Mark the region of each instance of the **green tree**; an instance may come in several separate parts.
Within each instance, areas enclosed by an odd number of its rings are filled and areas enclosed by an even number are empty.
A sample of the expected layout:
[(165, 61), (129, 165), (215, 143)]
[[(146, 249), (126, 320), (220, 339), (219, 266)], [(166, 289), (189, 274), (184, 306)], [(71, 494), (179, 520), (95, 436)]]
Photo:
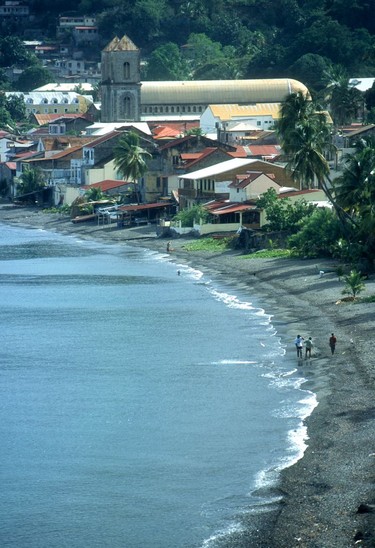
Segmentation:
[(19, 78), (17, 82), (17, 86), (18, 90), (26, 92), (30, 91), (34, 89), (42, 86), (54, 80), (54, 79), (49, 71), (40, 65), (34, 65), (27, 68), (23, 71)]
[(331, 146), (329, 126), (326, 121), (325, 114), (319, 111), (319, 107), (300, 92), (291, 94), (281, 105), (281, 116), (276, 129), (281, 141), (282, 148), (289, 156), (287, 167), (291, 171), (293, 179), (300, 183), (301, 188), (309, 188), (317, 182), (319, 188), (323, 190), (328, 199), (332, 204), (341, 223), (343, 232), (349, 237), (352, 220), (335, 199), (331, 190), (330, 171), (328, 162), (325, 157), (325, 153)]
[(374, 108), (375, 108), (375, 80), (371, 88), (365, 91), (364, 95), (365, 99), (366, 105), (367, 110), (370, 111)]
[(266, 214), (267, 222), (265, 229), (272, 231), (287, 231), (290, 233), (298, 232), (305, 219), (312, 215), (315, 209), (315, 205), (307, 203), (305, 200), (299, 200), (293, 203), (287, 198), (280, 198), (277, 194), (275, 190), (271, 188), (264, 193), (257, 201), (257, 208), (264, 209)]
[(123, 134), (114, 150), (114, 164), (116, 168), (126, 180), (130, 180), (133, 184), (138, 197), (138, 203), (140, 200), (138, 186), (139, 179), (144, 176), (147, 170), (147, 159), (152, 157), (151, 154), (140, 146), (140, 139), (137, 133), (131, 131)]
[(9, 131), (11, 127), (12, 128), (14, 123), (7, 108), (3, 106), (0, 106), (0, 128)]
[(346, 285), (345, 286), (341, 294), (346, 294), (350, 295), (355, 300), (358, 294), (365, 290), (364, 278), (361, 273), (355, 270), (351, 270), (349, 275), (344, 276), (344, 281)]
[(11, 117), (14, 122), (22, 122), (26, 121), (26, 108), (23, 96), (11, 95), (7, 98), (6, 107)]
[(20, 38), (10, 35), (0, 38), (0, 67), (6, 67), (17, 66), (21, 68), (26, 67), (32, 62), (32, 55), (28, 52), (26, 47)]
[(297, 233), (289, 237), (288, 242), (288, 247), (298, 253), (300, 256), (313, 258), (318, 257), (329, 257), (333, 255), (337, 247), (337, 242), (342, 235), (341, 225), (335, 212), (327, 208), (315, 208), (311, 215), (305, 218), (301, 224)]
[(289, 67), (289, 75), (305, 84), (311, 92), (314, 90), (316, 91), (324, 88), (326, 79), (326, 74), (330, 66), (329, 59), (317, 54), (308, 53), (303, 55)]
[(345, 166), (342, 175), (334, 181), (334, 188), (337, 201), (340, 205), (348, 214), (351, 218), (355, 227), (355, 238), (357, 242), (362, 244), (364, 254), (370, 258), (375, 256), (375, 138), (368, 138), (358, 141), (356, 151), (354, 155), (347, 156)]
[(43, 174), (39, 168), (28, 168), (20, 175), (17, 190), (17, 195), (22, 195), (31, 193), (43, 189), (45, 185), (45, 179)]
[(184, 80), (188, 78), (189, 73), (187, 65), (181, 54), (179, 47), (174, 43), (170, 42), (159, 47), (151, 53), (147, 63), (146, 78), (148, 80), (153, 80), (157, 81), (162, 80)]
[(207, 222), (210, 216), (208, 211), (202, 206), (198, 204), (188, 209), (184, 209), (180, 211), (174, 216), (173, 221), (181, 221), (182, 227), (193, 227), (195, 222), (199, 222), (201, 219), (203, 222)]
[(328, 105), (334, 121), (337, 126), (342, 126), (346, 124), (350, 124), (356, 117), (358, 112), (363, 109), (363, 97), (362, 93), (350, 84), (347, 72), (342, 66), (336, 66), (327, 71), (326, 76), (328, 83), (325, 89), (325, 101)]
[(90, 202), (91, 201), (99, 201), (105, 198), (106, 197), (101, 188), (99, 187), (93, 187), (86, 190), (85, 195), (86, 200)]
[(276, 126), (276, 130), (280, 139), (282, 148), (289, 157), (288, 166), (294, 180), (299, 183), (300, 188), (312, 188), (316, 182), (324, 189), (324, 182), (329, 175), (330, 171), (328, 162), (325, 157), (325, 152), (330, 148), (330, 133), (325, 114), (319, 111), (317, 105), (301, 92), (290, 94), (282, 104), (280, 110), (280, 118)]

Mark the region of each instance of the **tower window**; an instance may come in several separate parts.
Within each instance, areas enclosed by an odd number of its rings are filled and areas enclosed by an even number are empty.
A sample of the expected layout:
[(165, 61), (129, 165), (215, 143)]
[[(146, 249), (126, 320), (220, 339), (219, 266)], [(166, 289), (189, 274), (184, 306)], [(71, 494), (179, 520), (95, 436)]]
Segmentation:
[(130, 77), (130, 66), (129, 62), (125, 62), (123, 66), (124, 72), (124, 77), (125, 79), (129, 79)]
[(130, 118), (131, 112), (131, 101), (129, 96), (126, 96), (124, 99), (124, 112), (125, 118)]

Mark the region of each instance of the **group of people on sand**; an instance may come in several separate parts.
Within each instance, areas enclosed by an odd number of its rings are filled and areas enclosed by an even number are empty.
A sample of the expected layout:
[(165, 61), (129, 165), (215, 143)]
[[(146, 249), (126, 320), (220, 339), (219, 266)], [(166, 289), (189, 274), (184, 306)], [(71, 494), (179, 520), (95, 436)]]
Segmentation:
[[(305, 348), (305, 359), (311, 358), (312, 350), (313, 347), (312, 336), (305, 340), (302, 336), (298, 334), (294, 342), (297, 352), (297, 357), (301, 359), (303, 358), (303, 348)], [(334, 355), (337, 339), (333, 332), (329, 339), (329, 345), (331, 350), (331, 354)]]

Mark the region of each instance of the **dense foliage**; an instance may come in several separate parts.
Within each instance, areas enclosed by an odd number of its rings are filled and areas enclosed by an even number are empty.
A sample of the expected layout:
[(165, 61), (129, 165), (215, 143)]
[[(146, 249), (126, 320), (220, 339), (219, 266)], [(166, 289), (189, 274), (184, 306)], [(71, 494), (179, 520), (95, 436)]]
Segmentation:
[[(96, 15), (102, 42), (97, 51), (116, 35), (127, 34), (142, 50), (143, 57), (151, 61), (145, 76), (149, 79), (168, 77), (175, 79), (187, 78), (204, 79), (230, 78), (289, 77), (300, 79), (313, 91), (321, 90), (327, 82), (325, 74), (333, 66), (343, 66), (352, 77), (373, 76), (375, 71), (374, 44), (375, 20), (374, 16), (375, 6), (373, 0), (280, 0), (276, 3), (271, 0), (84, 0), (78, 2), (57, 0), (52, 3), (45, 0), (29, 0), (30, 12), (36, 17), (33, 23), (34, 28), (44, 29), (45, 38), (56, 39), (56, 27), (59, 15)], [(16, 35), (23, 36), (24, 28), (9, 27), (9, 37)], [(7, 49), (9, 56), (18, 51), (19, 47)], [(155, 74), (155, 62), (160, 73)]]
[(43, 175), (40, 169), (36, 169), (28, 168), (20, 175), (17, 187), (17, 196), (20, 196), (32, 193), (41, 190), (45, 187), (45, 180)]
[(265, 210), (267, 218), (267, 222), (264, 228), (269, 231), (286, 231), (292, 234), (298, 232), (305, 222), (307, 218), (311, 215), (316, 208), (313, 204), (309, 204), (304, 200), (297, 200), (294, 204), (287, 198), (280, 199), (275, 190), (271, 188), (261, 196), (257, 203), (257, 207)]
[(195, 222), (198, 223), (201, 219), (203, 222), (207, 222), (209, 218), (209, 212), (204, 208), (200, 205), (196, 205), (188, 209), (184, 209), (177, 213), (173, 220), (181, 222), (182, 227), (193, 227)]

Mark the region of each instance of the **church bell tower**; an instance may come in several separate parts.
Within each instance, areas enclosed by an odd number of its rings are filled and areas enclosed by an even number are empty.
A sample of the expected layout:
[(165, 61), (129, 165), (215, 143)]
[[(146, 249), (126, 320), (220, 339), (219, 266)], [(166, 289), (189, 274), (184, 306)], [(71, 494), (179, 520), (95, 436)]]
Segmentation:
[(102, 52), (101, 61), (101, 72), (102, 76), (101, 89), (101, 122), (117, 122), (140, 121), (141, 117), (141, 97), (140, 66), (140, 51), (126, 35), (120, 40), (117, 36), (107, 45)]

